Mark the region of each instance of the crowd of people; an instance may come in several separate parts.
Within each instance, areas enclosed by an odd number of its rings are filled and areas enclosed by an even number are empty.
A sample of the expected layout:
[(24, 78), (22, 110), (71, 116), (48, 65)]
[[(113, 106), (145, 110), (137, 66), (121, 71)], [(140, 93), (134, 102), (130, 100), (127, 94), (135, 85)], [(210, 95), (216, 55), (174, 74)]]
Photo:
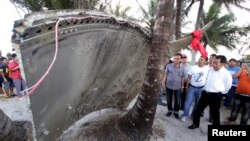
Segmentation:
[[(26, 85), (24, 80), (22, 78), (19, 66), (19, 61), (15, 53), (12, 54), (8, 53), (7, 53), (6, 57), (2, 56), (1, 50), (0, 52), (0, 90), (0, 94), (3, 94), (5, 98), (9, 98), (15, 96), (21, 97), (24, 93), (21, 92), (25, 89), (26, 89)], [(14, 90), (15, 88), (15, 92), (14, 94)]]
[[(160, 95), (158, 102), (162, 105), (162, 97), (164, 92), (167, 97), (167, 105), (168, 111), (166, 115), (168, 117), (174, 114), (175, 118), (180, 119), (185, 122), (187, 118), (192, 117), (193, 123), (189, 128), (190, 129), (198, 128), (200, 123), (200, 119), (204, 114), (204, 110), (208, 105), (210, 109), (209, 113), (210, 117), (210, 121), (214, 125), (220, 125), (220, 109), (221, 105), (228, 107), (233, 103), (230, 117), (228, 123), (230, 125), (234, 124), (242, 107), (242, 114), (240, 122), (241, 125), (246, 125), (250, 116), (250, 66), (237, 60), (232, 58), (228, 62), (226, 56), (213, 54), (209, 58), (200, 57), (196, 65), (192, 66), (188, 64), (186, 54), (175, 54), (172, 61), (167, 64), (165, 68), (162, 84), (162, 92)], [(0, 51), (0, 94), (4, 92), (4, 97), (8, 98), (16, 95), (20, 97), (23, 95), (22, 91), (27, 88), (25, 82), (22, 78), (19, 66), (19, 61), (15, 53), (12, 54), (8, 53), (5, 58)], [(190, 109), (193, 102), (194, 104), (192, 112), (190, 114)], [(184, 112), (180, 118), (179, 111), (181, 110)], [(173, 96), (174, 98), (174, 108), (173, 105)], [(16, 93), (13, 92), (15, 87)], [(224, 104), (221, 104), (222, 100)]]
[[(214, 125), (220, 125), (220, 107), (225, 105), (225, 108), (232, 107), (227, 124), (234, 125), (236, 120), (241, 108), (242, 108), (240, 124), (244, 125), (248, 124), (248, 120), (250, 116), (250, 66), (232, 58), (228, 62), (226, 56), (213, 54), (209, 56), (209, 58), (200, 57), (196, 65), (192, 66), (187, 63), (187, 55), (178, 53), (173, 56), (173, 60), (168, 63), (165, 68), (162, 84), (162, 92), (159, 97), (158, 104), (163, 105), (162, 98), (165, 92), (168, 111), (166, 115), (168, 117), (174, 114), (175, 118), (180, 119), (185, 122), (187, 118), (191, 118), (194, 123), (187, 128), (192, 129), (198, 128), (200, 124), (200, 119), (204, 114), (204, 110), (208, 105), (209, 107), (210, 122)], [(180, 118), (179, 111), (184, 110), (182, 115)], [(192, 112), (190, 112), (191, 106), (194, 103)], [(173, 105), (173, 96), (174, 98), (174, 108)]]

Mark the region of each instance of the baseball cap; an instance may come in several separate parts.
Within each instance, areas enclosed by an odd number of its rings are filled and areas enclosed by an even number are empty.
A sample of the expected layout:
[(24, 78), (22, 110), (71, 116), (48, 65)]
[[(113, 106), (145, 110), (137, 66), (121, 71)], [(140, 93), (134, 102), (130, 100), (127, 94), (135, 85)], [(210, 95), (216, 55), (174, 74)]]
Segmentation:
[(184, 54), (183, 53), (181, 58), (186, 58), (188, 57)]

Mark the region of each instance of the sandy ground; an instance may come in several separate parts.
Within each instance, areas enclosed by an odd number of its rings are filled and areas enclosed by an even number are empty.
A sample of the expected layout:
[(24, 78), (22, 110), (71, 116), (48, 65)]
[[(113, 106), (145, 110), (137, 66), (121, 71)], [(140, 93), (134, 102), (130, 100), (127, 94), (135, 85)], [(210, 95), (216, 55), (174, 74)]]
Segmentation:
[[(194, 130), (189, 130), (187, 127), (192, 124), (192, 123), (191, 119), (187, 119), (187, 121), (183, 123), (180, 119), (176, 119), (173, 115), (169, 117), (164, 116), (167, 112), (167, 107), (158, 105), (157, 110), (154, 126), (156, 128), (160, 128), (164, 132), (162, 136), (156, 135), (160, 133), (156, 133), (152, 138), (151, 141), (166, 141), (164, 140), (173, 141), (184, 141), (182, 140), (191, 141), (206, 141), (207, 139), (207, 128), (210, 123), (208, 121), (208, 107), (205, 111), (205, 115), (201, 119), (201, 123), (200, 128), (198, 128)], [(10, 98), (1, 98), (0, 96), (0, 108), (13, 120), (27, 120), (32, 122), (32, 114), (31, 114), (29, 98), (26, 98), (20, 99), (16, 97)], [(89, 119), (99, 119), (104, 116), (104, 114), (114, 113), (112, 112), (106, 112), (108, 111), (112, 111), (112, 109), (107, 109), (105, 110), (99, 111), (91, 113), (79, 120), (78, 123), (82, 124), (89, 121)], [(230, 110), (222, 107), (221, 110), (221, 119), (222, 125), (230, 115)], [(74, 129), (77, 133), (77, 125), (79, 126), (79, 124), (72, 124), (71, 130)], [(133, 100), (128, 108), (128, 109), (132, 106), (135, 100), (134, 101)], [(181, 110), (180, 115), (181, 117), (182, 112)], [(67, 131), (63, 132), (66, 133)], [(238, 119), (239, 121), (239, 116)]]
[(2, 98), (4, 97), (0, 96), (0, 107), (5, 113), (7, 115), (13, 120), (17, 120), (18, 121), (23, 120), (32, 121), (32, 114), (30, 108), (30, 106), (29, 97), (23, 98), (21, 99), (16, 96), (17, 97), (6, 98)]

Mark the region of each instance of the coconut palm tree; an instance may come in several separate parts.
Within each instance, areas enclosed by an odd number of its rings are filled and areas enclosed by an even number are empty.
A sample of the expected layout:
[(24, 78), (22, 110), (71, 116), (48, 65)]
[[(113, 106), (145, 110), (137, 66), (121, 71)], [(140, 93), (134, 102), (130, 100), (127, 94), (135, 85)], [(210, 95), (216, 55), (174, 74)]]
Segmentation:
[(142, 21), (146, 23), (146, 27), (149, 31), (153, 32), (154, 22), (155, 24), (156, 13), (158, 0), (150, 0), (148, 4), (147, 3), (147, 7), (146, 9), (140, 4), (138, 0), (136, 0), (139, 6), (140, 10), (142, 13), (143, 14)]
[(91, 10), (95, 9), (99, 1), (100, 0), (75, 0), (74, 3), (74, 9), (86, 9)]
[(220, 4), (214, 3), (215, 4), (211, 5), (208, 11), (203, 18), (204, 25), (211, 21), (215, 21), (214, 22), (211, 28), (206, 31), (203, 39), (205, 48), (208, 45), (216, 51), (218, 50), (218, 45), (220, 45), (224, 46), (228, 49), (231, 50), (236, 48), (236, 47), (240, 42), (241, 35), (242, 36), (247, 36), (247, 34), (250, 30), (250, 28), (249, 26), (243, 27), (239, 27), (233, 24), (235, 20), (235, 18), (233, 14), (228, 14), (220, 16), (221, 6)]
[[(223, 5), (227, 8), (230, 13), (232, 13), (232, 11), (230, 7), (230, 5), (233, 5), (241, 9), (246, 9), (244, 10), (250, 11), (250, 9), (242, 5), (244, 4), (248, 1), (250, 0), (213, 0), (213, 2), (219, 4), (219, 5)], [(189, 7), (188, 5), (184, 12), (186, 14), (184, 15), (188, 15), (189, 12), (195, 2), (199, 2), (200, 1), (201, 3), (201, 0), (187, 0), (187, 2), (190, 2)], [(201, 6), (200, 7), (201, 9)]]
[[(230, 9), (229, 5), (234, 5), (240, 8), (245, 9), (249, 11), (250, 11), (249, 9), (241, 5), (242, 4), (246, 2), (248, 0), (214, 0), (215, 3), (219, 6), (225, 5), (230, 12), (231, 13), (232, 13)], [(199, 29), (200, 28), (202, 15), (204, 14), (203, 12), (204, 0), (199, 0), (200, 3), (198, 12), (195, 27), (195, 29)], [(236, 37), (232, 38), (224, 38), (224, 40), (219, 40), (223, 43), (228, 43), (230, 44), (226, 44), (228, 48), (234, 48), (236, 47), (231, 45), (234, 45), (229, 43), (240, 41), (238, 40), (240, 39), (236, 39)], [(188, 7), (185, 11), (186, 15), (187, 14), (189, 10), (192, 6), (194, 4), (195, 0), (192, 0), (191, 4)], [(230, 34), (231, 36), (228, 37), (234, 37), (232, 36), (237, 30), (232, 31), (231, 29), (230, 32), (230, 33), (228, 32), (220, 35), (226, 35)], [(193, 53), (192, 58), (192, 64), (196, 63), (195, 62), (195, 53)], [(227, 16), (223, 17), (229, 20), (231, 19), (232, 20), (228, 14)], [(216, 49), (215, 46), (214, 47), (213, 45), (214, 49)], [(239, 28), (235, 28), (233, 29), (237, 29)], [(207, 42), (206, 40), (205, 43)]]
[(111, 3), (109, 6), (109, 10), (108, 10), (110, 13), (116, 15), (114, 16), (122, 17), (123, 18), (128, 17), (128, 13), (131, 9), (132, 8), (128, 6), (124, 7), (121, 5), (120, 0), (115, 6), (115, 8), (112, 8)]
[(184, 22), (186, 16), (185, 15), (185, 9), (187, 8), (187, 4), (191, 1), (189, 0), (177, 0), (176, 3), (176, 7), (175, 22), (175, 34), (176, 40), (180, 39), (182, 37), (181, 28), (182, 27), (184, 27), (188, 22), (189, 21)]
[(18, 4), (22, 7), (24, 7), (31, 11), (42, 11), (42, 8), (45, 7), (49, 9), (49, 10), (64, 9), (86, 9), (91, 10), (95, 9), (99, 1), (99, 0), (63, 0), (11, 0), (12, 3)]
[(243, 9), (249, 11), (250, 11), (250, 8), (248, 8), (242, 5), (244, 4), (248, 1), (250, 0), (213, 0), (215, 4), (216, 3), (220, 5), (223, 5), (227, 8), (230, 13), (232, 13), (232, 11), (230, 7), (230, 5), (233, 5), (241, 9)]
[(204, 4), (204, 0), (199, 0), (200, 2), (198, 11), (197, 16), (195, 27), (195, 29), (199, 29), (200, 27), (201, 20), (204, 10), (203, 11)]
[(160, 89), (161, 80), (163, 72), (162, 70), (166, 60), (169, 53), (170, 47), (169, 41), (172, 24), (171, 20), (173, 15), (174, 0), (159, 0), (157, 9), (155, 26), (154, 27), (152, 40), (151, 44), (151, 48), (147, 65), (147, 68), (145, 77), (140, 93), (136, 102), (132, 109), (123, 117), (119, 121), (118, 126), (122, 132), (126, 134), (130, 139), (135, 140), (139, 140), (137, 141), (144, 140), (151, 132), (156, 110), (157, 103), (157, 99)]
[(10, 0), (13, 4), (20, 5), (20, 7), (24, 7), (25, 8), (29, 11), (41, 11), (42, 7), (42, 5), (41, 0)]
[(179, 39), (181, 36), (181, 20), (183, 16), (182, 15), (183, 0), (178, 0), (176, 1), (177, 5), (176, 11), (175, 24), (176, 22), (175, 27), (175, 35), (176, 39)]

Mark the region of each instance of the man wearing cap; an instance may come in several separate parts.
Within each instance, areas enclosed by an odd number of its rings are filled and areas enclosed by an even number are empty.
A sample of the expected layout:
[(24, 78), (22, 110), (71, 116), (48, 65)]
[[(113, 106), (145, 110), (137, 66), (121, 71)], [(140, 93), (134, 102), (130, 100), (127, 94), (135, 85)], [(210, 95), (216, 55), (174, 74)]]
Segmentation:
[[(0, 75), (0, 94), (3, 94), (4, 92), (2, 88), (2, 84), (4, 81), (2, 75)], [(2, 65), (2, 60), (1, 62), (2, 54), (1, 49), (0, 51), (0, 68)]]
[(187, 60), (187, 56), (184, 54), (182, 54), (181, 61), (181, 67), (185, 68), (184, 69), (184, 84), (181, 85), (183, 86), (182, 89), (181, 98), (180, 109), (183, 110), (184, 110), (185, 101), (186, 97), (186, 91), (187, 87), (184, 87), (187, 85), (188, 77), (188, 71), (189, 71), (191, 67), (188, 63)]
[(233, 80), (232, 86), (227, 95), (226, 96), (225, 103), (224, 101), (224, 106), (227, 107), (230, 105), (233, 98), (235, 94), (238, 82), (238, 78), (233, 78), (234, 75), (239, 71), (240, 71), (241, 68), (237, 66), (236, 67), (237, 60), (232, 58), (232, 59), (229, 60), (228, 67), (226, 69), (231, 73)]

